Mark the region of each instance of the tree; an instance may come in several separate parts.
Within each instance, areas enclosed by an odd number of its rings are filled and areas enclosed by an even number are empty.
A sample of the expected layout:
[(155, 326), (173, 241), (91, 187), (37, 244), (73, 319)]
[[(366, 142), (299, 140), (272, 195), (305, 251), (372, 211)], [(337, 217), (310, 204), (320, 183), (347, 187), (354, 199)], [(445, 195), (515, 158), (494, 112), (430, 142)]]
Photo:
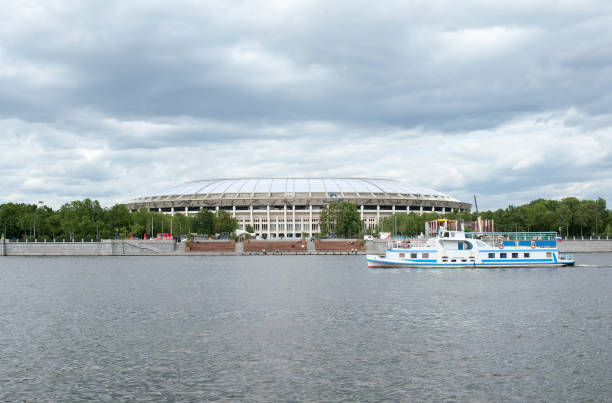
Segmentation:
[(363, 223), (356, 204), (347, 201), (339, 202), (338, 209), (338, 215), (336, 225), (336, 230), (337, 234), (341, 235), (345, 238), (356, 237), (361, 233)]
[(339, 203), (333, 202), (328, 205), (322, 207), (319, 219), (319, 223), (320, 233), (322, 237), (326, 237), (331, 234), (336, 232), (336, 227), (340, 212), (339, 207)]
[(193, 221), (193, 230), (198, 233), (211, 235), (215, 233), (215, 216), (210, 210), (206, 209), (201, 209), (197, 214)]
[(230, 215), (230, 213), (224, 210), (218, 210), (216, 215), (214, 217), (214, 232), (219, 234), (224, 233), (230, 234), (234, 232), (238, 228), (238, 224), (237, 220)]

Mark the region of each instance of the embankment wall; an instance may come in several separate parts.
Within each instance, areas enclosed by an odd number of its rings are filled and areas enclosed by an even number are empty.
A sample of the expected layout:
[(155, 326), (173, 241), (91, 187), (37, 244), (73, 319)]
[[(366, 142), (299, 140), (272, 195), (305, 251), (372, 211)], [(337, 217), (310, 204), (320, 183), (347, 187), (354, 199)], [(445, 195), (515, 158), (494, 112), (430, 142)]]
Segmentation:
[[(12, 242), (6, 240), (0, 240), (0, 256), (111, 256), (134, 255), (185, 255), (184, 244), (173, 241), (149, 240), (103, 240), (99, 242)], [(587, 253), (592, 252), (612, 252), (612, 240), (564, 240), (558, 245), (561, 252)], [(366, 254), (384, 254), (388, 243), (384, 240), (375, 240), (365, 242)]]
[(176, 241), (148, 240), (103, 240), (99, 242), (11, 242), (4, 240), (0, 243), (2, 246), (0, 252), (0, 256), (110, 256), (133, 255), (157, 255), (180, 254), (182, 250), (178, 249)]
[(564, 240), (558, 244), (559, 250), (562, 252), (572, 252), (576, 253), (585, 252), (612, 252), (612, 240)]

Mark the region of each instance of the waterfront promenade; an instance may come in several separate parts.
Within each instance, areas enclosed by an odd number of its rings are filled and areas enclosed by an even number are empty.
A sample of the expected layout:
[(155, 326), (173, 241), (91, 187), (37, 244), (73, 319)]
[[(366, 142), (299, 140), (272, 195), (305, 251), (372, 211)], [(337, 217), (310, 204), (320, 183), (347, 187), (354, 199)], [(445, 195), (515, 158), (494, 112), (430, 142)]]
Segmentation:
[[(366, 241), (365, 248), (356, 246), (359, 240), (339, 240), (314, 242), (310, 241), (304, 241), (304, 248), (292, 250), (279, 246), (275, 248), (276, 241), (259, 241), (257, 248), (246, 247), (244, 242), (236, 242), (234, 247), (229, 249), (197, 248), (193, 251), (186, 251), (185, 244), (171, 240), (102, 240), (98, 242), (83, 241), (79, 242), (16, 242), (5, 240), (0, 240), (0, 256), (134, 256), (157, 255), (161, 256), (202, 255), (315, 255), (338, 254), (375, 254), (384, 253), (387, 243), (383, 240)], [(612, 252), (612, 239), (602, 239), (600, 240), (565, 240), (559, 243), (559, 251), (564, 252), (584, 253), (607, 252)], [(211, 245), (214, 241), (206, 244)], [(321, 246), (327, 243), (330, 245)]]

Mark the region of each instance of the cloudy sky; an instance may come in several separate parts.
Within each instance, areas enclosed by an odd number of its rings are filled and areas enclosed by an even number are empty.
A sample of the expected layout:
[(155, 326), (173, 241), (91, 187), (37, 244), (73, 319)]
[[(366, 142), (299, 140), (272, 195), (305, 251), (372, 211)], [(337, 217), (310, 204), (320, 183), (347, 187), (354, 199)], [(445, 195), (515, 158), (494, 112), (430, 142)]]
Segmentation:
[(18, 1), (0, 11), (0, 202), (44, 202), (54, 207), (89, 196), (109, 205), (195, 179), (250, 177), (360, 177), (391, 178), (440, 190), (469, 203), (476, 193), (481, 208), (490, 209), (525, 203), (537, 198), (604, 198), (612, 205), (612, 7), (610, 1), (383, 1), (226, 1)]

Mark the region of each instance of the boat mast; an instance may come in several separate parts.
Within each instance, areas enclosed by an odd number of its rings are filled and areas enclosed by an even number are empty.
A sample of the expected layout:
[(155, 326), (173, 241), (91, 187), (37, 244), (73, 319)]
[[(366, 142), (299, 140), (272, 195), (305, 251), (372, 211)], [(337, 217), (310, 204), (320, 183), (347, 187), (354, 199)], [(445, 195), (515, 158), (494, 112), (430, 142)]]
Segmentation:
[(479, 214), (477, 202), (476, 196), (474, 193), (474, 203), (477, 215), (478, 231), (481, 232), (482, 232), (482, 220), (480, 215)]

